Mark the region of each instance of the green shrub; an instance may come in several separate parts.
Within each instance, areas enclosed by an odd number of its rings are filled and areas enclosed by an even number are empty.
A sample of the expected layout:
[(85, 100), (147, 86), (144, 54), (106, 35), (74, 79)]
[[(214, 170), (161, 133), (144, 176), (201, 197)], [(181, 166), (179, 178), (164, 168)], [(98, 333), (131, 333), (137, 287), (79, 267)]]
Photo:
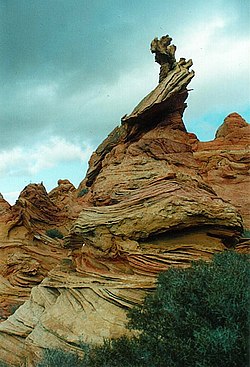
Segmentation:
[(250, 229), (244, 229), (244, 231), (242, 235), (243, 238), (250, 238)]
[(42, 361), (37, 364), (37, 367), (74, 367), (81, 366), (81, 360), (79, 356), (75, 353), (66, 352), (62, 350), (58, 349), (46, 349), (44, 352)]
[(103, 346), (93, 347), (85, 356), (84, 360), (80, 366), (83, 367), (140, 367), (145, 365), (142, 363), (144, 356), (144, 351), (141, 347), (136, 338), (122, 337), (118, 339), (106, 340)]
[(81, 197), (85, 195), (89, 192), (89, 189), (88, 188), (84, 188), (78, 193), (78, 197)]
[(62, 239), (64, 237), (62, 233), (59, 230), (55, 229), (50, 229), (46, 231), (46, 235), (52, 238), (57, 238)]
[[(142, 365), (135, 363), (139, 352), (136, 339), (130, 339), (123, 337), (119, 339), (107, 341), (105, 341), (103, 346), (98, 346), (90, 348), (87, 346), (82, 347), (85, 353), (85, 357), (82, 359), (73, 353), (68, 353), (58, 349), (48, 349), (44, 351), (43, 359), (36, 367), (95, 367), (103, 366), (108, 367), (139, 367)], [(133, 346), (133, 340), (135, 341)]]

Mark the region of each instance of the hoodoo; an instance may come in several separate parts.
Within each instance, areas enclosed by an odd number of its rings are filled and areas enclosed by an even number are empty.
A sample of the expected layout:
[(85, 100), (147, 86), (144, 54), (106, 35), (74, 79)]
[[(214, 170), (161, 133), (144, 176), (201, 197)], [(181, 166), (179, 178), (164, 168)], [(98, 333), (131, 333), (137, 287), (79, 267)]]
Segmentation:
[[(201, 144), (195, 135), (187, 132), (182, 118), (188, 95), (188, 85), (194, 76), (191, 60), (175, 59), (175, 46), (171, 44), (172, 40), (168, 35), (152, 41), (151, 50), (160, 66), (159, 84), (134, 109), (131, 113), (123, 117), (119, 126), (115, 128), (91, 156), (87, 174), (77, 190), (66, 180), (59, 180), (59, 187), (47, 194), (43, 187), (35, 185), (26, 188), (15, 206), (11, 208), (1, 199), (0, 215), (1, 255), (5, 253), (1, 273), (0, 298), (22, 295), (24, 303), (6, 320), (0, 323), (0, 360), (16, 366), (25, 361), (28, 366), (34, 366), (43, 348), (53, 347), (80, 352), (80, 343), (102, 343), (104, 338), (115, 338), (130, 332), (126, 328), (126, 310), (142, 301), (148, 291), (154, 288), (157, 274), (171, 266), (186, 267), (194, 260), (202, 259), (209, 260), (214, 253), (233, 247), (241, 251), (246, 251), (246, 242), (240, 240), (244, 222), (248, 223), (246, 206), (248, 198), (243, 199), (236, 195), (237, 187), (245, 188), (249, 181), (246, 170), (249, 166), (246, 136), (250, 127), (239, 115), (231, 114), (219, 129), (215, 141)], [(47, 231), (57, 227), (65, 238), (50, 238)], [(42, 259), (51, 255), (49, 265)], [(28, 291), (23, 291), (22, 284), (28, 284)], [(14, 254), (18, 247), (19, 255)]]

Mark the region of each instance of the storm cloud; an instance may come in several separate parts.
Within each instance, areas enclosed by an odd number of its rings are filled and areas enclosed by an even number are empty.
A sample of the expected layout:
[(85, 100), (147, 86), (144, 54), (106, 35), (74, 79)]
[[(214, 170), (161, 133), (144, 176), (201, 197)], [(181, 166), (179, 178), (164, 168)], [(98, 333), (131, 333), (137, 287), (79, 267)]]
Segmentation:
[[(114, 127), (120, 123), (120, 118), (131, 110), (157, 83), (159, 69), (149, 51), (149, 44), (154, 37), (169, 33), (178, 47), (177, 57), (193, 58), (196, 75), (191, 86), (194, 90), (190, 95), (188, 102), (189, 106), (185, 118), (188, 128), (196, 133), (203, 140), (211, 139), (216, 129), (226, 114), (235, 110), (249, 118), (249, 9), (248, 0), (177, 1), (125, 0), (0, 0), (0, 21), (1, 27), (0, 50), (0, 75), (1, 79), (0, 102), (0, 152), (7, 154), (18, 149), (46, 144), (55, 138), (80, 147), (96, 147)], [(5, 179), (8, 174), (5, 169)]]

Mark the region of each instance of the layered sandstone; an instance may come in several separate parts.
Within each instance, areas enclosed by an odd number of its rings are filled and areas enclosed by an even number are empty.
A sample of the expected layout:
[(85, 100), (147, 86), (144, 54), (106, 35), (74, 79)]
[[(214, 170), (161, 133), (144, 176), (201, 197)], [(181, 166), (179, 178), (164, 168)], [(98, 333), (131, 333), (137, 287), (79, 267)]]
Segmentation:
[(70, 223), (65, 207), (64, 210), (54, 203), (46, 191), (42, 184), (29, 184), (21, 193), (15, 205), (11, 207), (3, 198), (0, 198), (0, 251), (1, 255), (0, 260), (0, 317), (4, 318), (14, 311), (19, 305), (29, 298), (32, 287), (40, 283), (45, 277), (49, 271), (59, 264), (61, 259), (67, 256), (67, 252), (62, 245), (62, 240), (57, 237), (51, 238), (49, 230), (55, 231), (56, 230), (63, 235), (67, 234), (70, 227)]
[(232, 113), (225, 118), (223, 123), (219, 128), (213, 141), (207, 142), (200, 142), (195, 139), (192, 140), (193, 149), (195, 158), (199, 167), (199, 172), (206, 183), (212, 186), (218, 196), (234, 205), (239, 211), (243, 217), (244, 227), (250, 229), (249, 201), (250, 181), (249, 168), (250, 170), (250, 126), (238, 113)]
[[(230, 156), (228, 167), (237, 167), (237, 184), (244, 181), (247, 164), (243, 147), (244, 137), (239, 142), (236, 150), (236, 136), (238, 130), (248, 129), (244, 122), (234, 125), (230, 116), (220, 129), (214, 142), (200, 143), (194, 134), (187, 133), (182, 118), (188, 93), (187, 87), (195, 73), (189, 69), (193, 62), (181, 59), (178, 63), (175, 59), (175, 47), (168, 36), (152, 41), (151, 48), (161, 66), (159, 85), (135, 107), (131, 114), (124, 116), (121, 122), (92, 155), (86, 177), (77, 190), (66, 180), (60, 181), (58, 187), (48, 194), (42, 186), (31, 186), (22, 194), (18, 204), (11, 209), (4, 201), (0, 206), (3, 211), (3, 240), (8, 241), (6, 233), (10, 233), (11, 243), (17, 238), (23, 249), (26, 238), (29, 248), (28, 256), (33, 252), (51, 258), (51, 270), (43, 281), (32, 289), (30, 298), (16, 312), (0, 325), (0, 359), (14, 366), (25, 360), (29, 366), (34, 365), (42, 349), (48, 347), (56, 347), (80, 352), (79, 346), (81, 342), (100, 343), (106, 338), (118, 337), (128, 332), (126, 328), (126, 310), (142, 301), (146, 293), (154, 288), (157, 274), (171, 266), (188, 266), (191, 261), (199, 259), (209, 260), (214, 253), (233, 247), (245, 250), (247, 245), (240, 243), (239, 238), (243, 228), (242, 214), (247, 221), (246, 212), (239, 201), (231, 199), (232, 189), (219, 194), (227, 183), (216, 162), (225, 162), (224, 158)], [(30, 275), (37, 276), (37, 284), (41, 281), (38, 264), (44, 264), (41, 260), (32, 255), (28, 266)], [(58, 228), (65, 236), (64, 240), (49, 238), (43, 230)], [(11, 269), (27, 263), (26, 253), (22, 256), (8, 259)], [(9, 271), (9, 279), (5, 270), (4, 281), (18, 282), (20, 277)], [(27, 275), (22, 271), (22, 279), (28, 284)], [(233, 138), (235, 152), (231, 154), (232, 142)], [(17, 213), (15, 223), (13, 217), (12, 210)], [(12, 226), (5, 220), (12, 217)], [(52, 256), (52, 248), (56, 256)]]

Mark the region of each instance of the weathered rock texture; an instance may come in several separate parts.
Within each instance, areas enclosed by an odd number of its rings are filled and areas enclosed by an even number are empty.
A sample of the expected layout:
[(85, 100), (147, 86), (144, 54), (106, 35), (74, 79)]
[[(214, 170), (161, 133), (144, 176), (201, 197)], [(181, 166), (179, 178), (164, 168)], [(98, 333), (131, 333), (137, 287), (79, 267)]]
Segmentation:
[(205, 182), (212, 186), (215, 191), (220, 197), (234, 205), (239, 211), (243, 217), (245, 228), (250, 228), (249, 203), (250, 181), (249, 169), (250, 165), (250, 126), (241, 116), (236, 113), (231, 113), (224, 121), (217, 131), (215, 140), (208, 142), (199, 142), (194, 138), (193, 143), (194, 156), (199, 166), (199, 172), (202, 176)]
[(176, 65), (176, 61), (175, 56), (176, 47), (175, 45), (171, 45), (172, 39), (169, 35), (165, 35), (167, 36), (163, 36), (159, 41), (156, 37), (151, 43), (151, 52), (155, 54), (155, 61), (161, 65), (159, 80), (160, 83), (166, 77), (170, 70), (174, 69)]
[[(60, 181), (58, 187), (46, 196), (43, 186), (35, 187), (40, 190), (36, 200), (33, 191), (34, 186), (28, 188), (28, 194), (23, 193), (17, 205), (11, 209), (6, 202), (0, 202), (5, 233), (11, 233), (11, 247), (15, 237), (22, 236), (21, 249), (25, 248), (24, 243), (26, 237), (30, 247), (28, 254), (22, 252), (19, 257), (11, 252), (8, 261), (4, 260), (3, 282), (20, 287), (20, 278), (31, 287), (30, 276), (39, 283), (44, 274), (39, 269), (42, 254), (51, 257), (50, 272), (40, 284), (32, 289), (30, 298), (12, 315), (0, 325), (0, 359), (14, 366), (28, 358), (28, 365), (34, 365), (42, 348), (55, 347), (78, 351), (80, 342), (101, 343), (103, 338), (118, 337), (126, 332), (126, 309), (142, 301), (146, 293), (155, 287), (156, 275), (170, 266), (188, 266), (192, 260), (201, 259), (209, 260), (214, 253), (234, 246), (246, 252), (246, 243), (240, 243), (239, 237), (243, 229), (242, 213), (247, 224), (245, 201), (237, 200), (236, 189), (224, 189), (229, 181), (246, 188), (247, 151), (244, 131), (250, 128), (239, 116), (230, 115), (219, 130), (215, 141), (201, 144), (194, 135), (187, 133), (182, 118), (188, 93), (187, 86), (194, 74), (189, 68), (193, 62), (182, 59), (176, 62), (170, 36), (152, 42), (151, 49), (156, 55), (156, 61), (161, 64), (160, 83), (148, 96), (143, 99), (130, 115), (123, 117), (121, 125), (114, 130), (92, 155), (87, 175), (77, 190), (66, 180)], [(53, 240), (45, 246), (44, 228), (60, 228), (65, 236), (65, 240)], [(6, 223), (9, 214), (15, 224), (11, 228)], [(13, 210), (17, 213), (15, 222), (9, 213)], [(233, 177), (226, 175), (227, 170), (233, 170)], [(242, 140), (235, 140), (240, 131)], [(31, 256), (32, 251), (38, 255)]]
[(16, 204), (12, 207), (2, 198), (0, 198), (0, 303), (0, 317), (4, 318), (10, 314), (19, 305), (29, 298), (31, 288), (35, 285), (39, 284), (46, 275), (52, 269), (59, 263), (62, 258), (67, 257), (67, 252), (62, 245), (62, 240), (55, 238), (51, 238), (46, 231), (56, 229), (64, 234), (68, 233), (70, 226), (70, 222), (67, 210), (67, 204), (62, 208), (55, 204), (55, 193), (61, 190), (59, 184), (59, 189), (55, 189), (51, 199), (42, 184), (30, 184), (22, 191)]

